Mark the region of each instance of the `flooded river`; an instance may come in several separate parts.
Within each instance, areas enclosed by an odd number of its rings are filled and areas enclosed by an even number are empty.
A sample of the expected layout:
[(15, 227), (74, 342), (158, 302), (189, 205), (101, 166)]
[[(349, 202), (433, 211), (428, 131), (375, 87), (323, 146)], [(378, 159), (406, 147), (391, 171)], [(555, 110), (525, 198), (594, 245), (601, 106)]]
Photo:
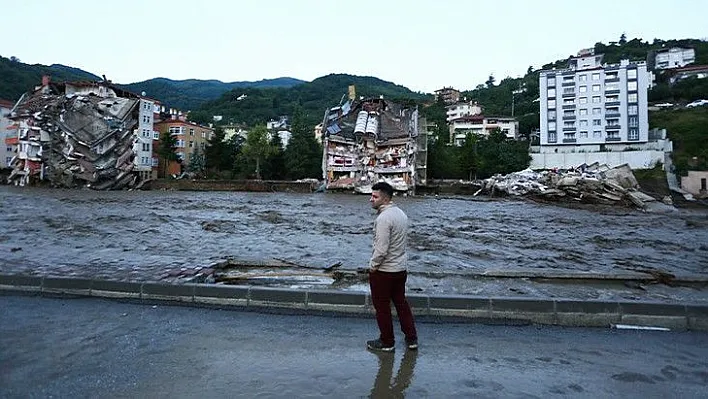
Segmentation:
[[(147, 191), (100, 192), (84, 190), (59, 190), (2, 186), (0, 192), (2, 207), (0, 250), (3, 255), (0, 272), (40, 272), (44, 270), (75, 276), (106, 276), (140, 280), (158, 276), (168, 269), (211, 265), (227, 258), (262, 261), (281, 259), (305, 265), (324, 267), (341, 261), (343, 268), (354, 269), (366, 266), (370, 253), (373, 214), (366, 196), (337, 194)], [(602, 272), (624, 271), (639, 268), (657, 268), (676, 273), (708, 273), (708, 216), (706, 212), (682, 210), (668, 214), (650, 214), (632, 210), (615, 208), (571, 209), (519, 200), (482, 199), (467, 197), (406, 197), (395, 200), (411, 220), (410, 251), (410, 269), (419, 272), (468, 273), (494, 269), (529, 268)]]

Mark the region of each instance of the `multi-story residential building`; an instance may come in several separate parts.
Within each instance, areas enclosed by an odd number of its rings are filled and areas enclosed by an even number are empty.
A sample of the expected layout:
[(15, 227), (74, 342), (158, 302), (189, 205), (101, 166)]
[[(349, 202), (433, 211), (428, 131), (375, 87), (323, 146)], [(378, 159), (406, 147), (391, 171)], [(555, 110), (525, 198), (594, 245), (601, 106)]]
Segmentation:
[(695, 50), (692, 48), (673, 47), (659, 50), (655, 54), (654, 69), (667, 69), (680, 68), (695, 62)]
[(200, 125), (187, 121), (186, 118), (174, 115), (173, 119), (158, 121), (155, 125), (155, 129), (161, 134), (167, 132), (174, 136), (177, 142), (176, 154), (182, 165), (183, 173), (196, 151), (203, 155), (209, 139), (211, 139), (214, 132), (212, 128)]
[(135, 166), (134, 170), (138, 173), (143, 180), (155, 178), (156, 176), (153, 171), (153, 141), (155, 138), (155, 133), (153, 125), (154, 121), (154, 114), (156, 101), (143, 96), (139, 101), (138, 125), (134, 131), (135, 139), (133, 147), (135, 154), (134, 162)]
[(580, 145), (589, 151), (605, 151), (608, 147), (621, 152), (625, 147), (648, 142), (647, 92), (651, 84), (651, 79), (645, 62), (631, 62), (623, 59), (619, 64), (609, 65), (602, 65), (602, 55), (586, 54), (571, 59), (569, 68), (561, 70), (545, 70), (540, 73), (540, 140), (541, 152), (575, 152)]
[(487, 116), (479, 114), (458, 117), (450, 122), (450, 142), (458, 146), (464, 144), (467, 134), (470, 133), (482, 136), (487, 136), (494, 130), (499, 129), (507, 137), (511, 139), (517, 139), (519, 134), (519, 122), (514, 118), (509, 117)]
[(3, 142), (0, 148), (0, 169), (10, 168), (10, 163), (16, 152), (18, 140), (16, 131), (11, 129), (12, 121), (7, 117), (15, 104), (11, 101), (0, 99), (0, 137), (2, 138)]
[(421, 127), (417, 107), (410, 107), (380, 98), (368, 98), (369, 99), (352, 100), (328, 110), (323, 121), (323, 175), (325, 179), (326, 188), (330, 190), (351, 190), (362, 193), (370, 193), (372, 185), (380, 181), (386, 181), (398, 191), (413, 192), (416, 185), (425, 184), (427, 175), (427, 135), (419, 133)]
[(435, 90), (435, 99), (436, 101), (441, 98), (445, 104), (454, 104), (460, 101), (460, 91), (457, 90), (451, 87), (445, 87), (441, 89)]
[(476, 115), (482, 114), (482, 107), (476, 102), (473, 101), (468, 103), (464, 102), (460, 102), (450, 105), (446, 106), (446, 119), (449, 124), (452, 120), (467, 116)]

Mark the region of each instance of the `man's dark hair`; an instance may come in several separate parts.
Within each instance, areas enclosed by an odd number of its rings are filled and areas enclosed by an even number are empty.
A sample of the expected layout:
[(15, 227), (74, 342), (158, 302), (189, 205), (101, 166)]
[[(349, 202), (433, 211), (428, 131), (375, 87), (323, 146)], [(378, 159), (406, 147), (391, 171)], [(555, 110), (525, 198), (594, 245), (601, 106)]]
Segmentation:
[(393, 196), (394, 191), (393, 187), (389, 184), (385, 182), (378, 182), (372, 186), (372, 190), (375, 190), (380, 191), (386, 195), (390, 198), (394, 197)]

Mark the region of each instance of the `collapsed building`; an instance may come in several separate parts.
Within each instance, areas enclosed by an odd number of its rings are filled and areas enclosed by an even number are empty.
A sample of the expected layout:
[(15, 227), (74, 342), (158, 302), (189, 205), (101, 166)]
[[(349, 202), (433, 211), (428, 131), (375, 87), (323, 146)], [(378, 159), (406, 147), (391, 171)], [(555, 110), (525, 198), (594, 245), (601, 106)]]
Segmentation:
[(145, 180), (136, 163), (136, 149), (140, 142), (136, 133), (142, 108), (140, 97), (112, 85), (110, 81), (53, 83), (45, 76), (41, 85), (31, 92), (25, 93), (14, 106), (9, 115), (17, 131), (17, 152), (10, 162), (11, 172), (7, 183), (24, 186), (43, 179), (56, 187), (87, 187), (99, 190), (131, 188), (138, 188)]
[(495, 195), (530, 196), (538, 199), (561, 202), (566, 201), (577, 202), (589, 204), (618, 205), (648, 210), (664, 210), (663, 205), (672, 205), (671, 197), (663, 198), (661, 203), (651, 196), (642, 192), (640, 187), (630, 167), (626, 164), (611, 168), (604, 164), (596, 163), (590, 165), (584, 164), (568, 170), (545, 170), (536, 172), (530, 169), (505, 175), (496, 175), (484, 180), (481, 187), (474, 195), (484, 194)]
[(352, 190), (358, 193), (370, 193), (372, 185), (380, 181), (388, 182), (396, 191), (414, 193), (416, 185), (426, 184), (427, 140), (426, 134), (419, 134), (419, 126), (426, 126), (420, 122), (417, 107), (408, 107), (380, 98), (370, 99), (350, 100), (343, 104), (328, 109), (325, 114), (323, 124), (323, 174), (326, 190)]

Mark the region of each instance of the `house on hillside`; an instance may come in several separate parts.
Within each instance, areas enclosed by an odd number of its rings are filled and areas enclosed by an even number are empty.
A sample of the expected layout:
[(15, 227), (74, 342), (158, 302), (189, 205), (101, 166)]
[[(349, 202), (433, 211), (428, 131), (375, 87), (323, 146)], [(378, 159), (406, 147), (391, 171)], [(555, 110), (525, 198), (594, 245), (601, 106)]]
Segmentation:
[(460, 101), (460, 95), (461, 95), (460, 91), (451, 87), (444, 87), (441, 89), (435, 90), (435, 99), (437, 102), (440, 98), (446, 104), (454, 104)]
[(674, 47), (658, 50), (649, 56), (654, 59), (653, 65), (654, 69), (666, 69), (681, 68), (686, 66), (695, 62), (695, 50), (692, 48)]
[(427, 144), (427, 136), (424, 131), (420, 135), (419, 130), (420, 125), (417, 107), (412, 108), (381, 98), (369, 98), (349, 101), (326, 111), (322, 125), (323, 153), (323, 172), (326, 188), (330, 190), (351, 190), (361, 193), (370, 193), (372, 185), (380, 181), (388, 182), (399, 192), (414, 192), (416, 185), (426, 184)]
[(519, 136), (519, 123), (515, 118), (500, 116), (487, 116), (478, 114), (461, 117), (451, 120), (449, 125), (450, 133), (450, 142), (455, 145), (460, 146), (464, 144), (467, 134), (470, 133), (480, 136), (485, 137), (498, 128), (508, 139), (517, 140)]

